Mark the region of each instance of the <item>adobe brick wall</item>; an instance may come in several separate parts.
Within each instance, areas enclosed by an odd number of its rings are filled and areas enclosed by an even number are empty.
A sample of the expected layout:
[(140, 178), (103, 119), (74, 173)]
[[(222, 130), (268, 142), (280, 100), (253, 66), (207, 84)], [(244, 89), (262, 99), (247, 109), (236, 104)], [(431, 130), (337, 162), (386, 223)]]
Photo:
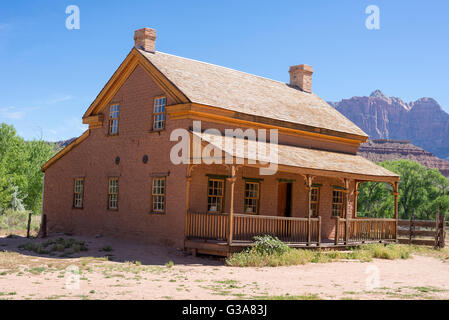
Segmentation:
[[(186, 182), (186, 165), (173, 165), (169, 158), (171, 147), (177, 142), (170, 142), (169, 137), (172, 129), (183, 128), (187, 129), (192, 126), (192, 120), (166, 120), (166, 130), (159, 132), (151, 132), (152, 120), (153, 97), (165, 94), (141, 67), (137, 67), (110, 102), (120, 104), (119, 136), (108, 136), (108, 109), (104, 113), (104, 124), (102, 128), (91, 130), (89, 137), (51, 166), (45, 171), (44, 200), (43, 210), (47, 216), (48, 232), (68, 232), (76, 234), (99, 234), (123, 238), (130, 238), (173, 246), (182, 247), (184, 238)], [(279, 173), (273, 176), (262, 176), (260, 214), (265, 215), (275, 215), (277, 210), (277, 198), (278, 178), (295, 179), (293, 186), (293, 201), (292, 216), (305, 217), (305, 201), (306, 193), (302, 176), (285, 173)], [(207, 212), (207, 173), (228, 174), (224, 166), (214, 166), (194, 168), (191, 189), (191, 211)], [(313, 183), (322, 183), (320, 211), (323, 221), (323, 236), (333, 237), (334, 220), (330, 218), (331, 210), (332, 185), (343, 185), (340, 180), (321, 177), (317, 177)], [(166, 191), (166, 213), (162, 215), (151, 214), (151, 174), (168, 172)], [(355, 152), (353, 146), (308, 138), (280, 135), (279, 142), (294, 145), (349, 152)], [(243, 212), (243, 193), (244, 183), (242, 177), (259, 177), (257, 168), (244, 168), (239, 170), (235, 191), (235, 212)], [(107, 210), (108, 177), (119, 176), (119, 209), (115, 211)], [(73, 179), (77, 177), (85, 177), (84, 209), (73, 209)], [(217, 128), (222, 130), (229, 127), (211, 122), (202, 122), (203, 128)], [(225, 211), (229, 212), (229, 192), (226, 192)], [(149, 155), (149, 160), (147, 164), (142, 163), (142, 155)], [(120, 156), (120, 164), (116, 166), (115, 161), (116, 156)], [(168, 97), (167, 105), (175, 103)], [(352, 213), (352, 199), (349, 212)]]
[[(159, 242), (178, 247), (183, 245), (185, 209), (186, 181), (186, 165), (174, 166), (169, 159), (169, 151), (174, 143), (169, 142), (169, 133), (181, 125), (178, 121), (168, 121), (166, 130), (159, 132), (150, 132), (152, 125), (152, 118), (153, 97), (164, 93), (148, 76), (142, 68), (137, 67), (110, 103), (120, 102), (119, 136), (108, 136), (107, 120), (102, 128), (92, 130), (88, 138), (47, 169), (45, 173), (44, 212), (47, 216), (49, 232), (70, 232), (78, 234), (98, 234), (137, 239), (152, 242)], [(155, 172), (169, 172), (167, 184), (166, 215), (150, 214), (151, 206), (151, 175)], [(119, 209), (115, 211), (107, 210), (108, 177), (119, 176)], [(84, 209), (73, 209), (73, 178), (85, 176)], [(143, 164), (142, 157), (146, 154), (150, 157), (147, 164)], [(116, 156), (120, 156), (120, 164), (116, 166), (115, 161)], [(106, 110), (104, 119), (108, 119)], [(174, 103), (168, 99), (169, 104)]]

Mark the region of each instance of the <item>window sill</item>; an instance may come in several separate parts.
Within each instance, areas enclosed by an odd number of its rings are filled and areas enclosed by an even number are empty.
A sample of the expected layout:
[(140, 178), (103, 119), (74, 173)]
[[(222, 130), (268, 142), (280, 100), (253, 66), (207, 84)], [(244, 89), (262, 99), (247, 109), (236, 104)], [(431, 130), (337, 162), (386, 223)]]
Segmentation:
[(165, 210), (164, 212), (156, 211), (150, 211), (149, 214), (152, 215), (164, 215), (166, 214)]
[(160, 133), (167, 130), (166, 129), (165, 127), (161, 129), (153, 129), (149, 130), (149, 133), (157, 133), (161, 134)]

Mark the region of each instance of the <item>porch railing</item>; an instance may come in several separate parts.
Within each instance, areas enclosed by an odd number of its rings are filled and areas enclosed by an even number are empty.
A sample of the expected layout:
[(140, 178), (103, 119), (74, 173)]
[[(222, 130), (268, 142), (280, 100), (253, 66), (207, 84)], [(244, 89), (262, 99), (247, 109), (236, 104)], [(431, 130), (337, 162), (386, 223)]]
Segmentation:
[(338, 217), (336, 218), (335, 239), (335, 244), (347, 244), (356, 242), (359, 243), (377, 241), (383, 241), (396, 240), (396, 229), (397, 227), (395, 219), (385, 219), (365, 218), (345, 219)]
[(186, 238), (189, 239), (219, 240), (227, 240), (228, 234), (228, 214), (218, 213), (204, 213), (188, 212), (186, 219)]
[[(320, 244), (321, 238), (321, 221), (320, 217), (310, 219), (310, 228), (309, 225), (309, 219), (305, 218), (281, 217), (239, 214), (234, 214), (233, 236), (233, 240), (238, 241), (253, 241), (255, 236), (269, 235), (277, 237), (281, 240), (288, 243)], [(229, 229), (228, 222), (228, 214), (206, 213), (188, 213), (186, 224), (186, 239), (222, 240), (227, 241)]]

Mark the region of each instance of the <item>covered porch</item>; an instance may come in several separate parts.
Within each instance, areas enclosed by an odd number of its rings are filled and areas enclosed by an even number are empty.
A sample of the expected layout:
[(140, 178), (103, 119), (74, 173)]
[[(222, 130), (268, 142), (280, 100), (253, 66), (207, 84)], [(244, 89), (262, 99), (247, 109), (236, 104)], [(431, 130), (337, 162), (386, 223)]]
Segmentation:
[[(279, 145), (279, 160), (277, 172), (270, 176), (260, 175), (259, 170), (261, 165), (250, 161), (246, 158), (232, 164), (187, 164), (187, 184), (185, 224), (185, 249), (198, 253), (225, 255), (252, 246), (255, 236), (271, 235), (296, 248), (341, 248), (376, 242), (396, 242), (398, 235), (398, 176), (361, 157), (354, 155)], [(357, 199), (359, 184), (369, 181), (384, 182), (392, 185), (395, 206), (393, 219), (357, 218)], [(215, 195), (210, 195), (210, 186), (222, 199), (218, 201)], [(251, 189), (255, 183), (257, 194)]]

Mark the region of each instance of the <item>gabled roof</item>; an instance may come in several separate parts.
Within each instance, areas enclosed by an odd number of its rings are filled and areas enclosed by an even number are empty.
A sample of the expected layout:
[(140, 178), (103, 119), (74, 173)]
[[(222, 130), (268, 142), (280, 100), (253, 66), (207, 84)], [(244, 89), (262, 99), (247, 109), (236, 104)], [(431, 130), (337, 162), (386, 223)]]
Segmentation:
[(137, 50), (180, 90), (191, 102), (225, 109), (246, 114), (259, 116), (319, 128), (365, 137), (368, 137), (362, 130), (323, 100), (313, 93), (307, 93), (291, 87), (285, 83), (249, 74), (239, 71), (215, 65), (159, 52), (152, 53), (141, 50)]
[[(215, 135), (207, 133), (192, 132), (193, 135), (199, 137), (203, 141), (228, 154), (234, 157), (268, 163), (275, 163), (282, 166), (301, 168), (305, 171), (325, 171), (329, 172), (351, 174), (359, 177), (362, 176), (367, 180), (380, 181), (398, 181), (400, 176), (360, 156), (356, 155), (326, 151), (279, 144), (279, 145), (247, 139), (232, 137)], [(238, 146), (242, 146), (240, 150)]]

